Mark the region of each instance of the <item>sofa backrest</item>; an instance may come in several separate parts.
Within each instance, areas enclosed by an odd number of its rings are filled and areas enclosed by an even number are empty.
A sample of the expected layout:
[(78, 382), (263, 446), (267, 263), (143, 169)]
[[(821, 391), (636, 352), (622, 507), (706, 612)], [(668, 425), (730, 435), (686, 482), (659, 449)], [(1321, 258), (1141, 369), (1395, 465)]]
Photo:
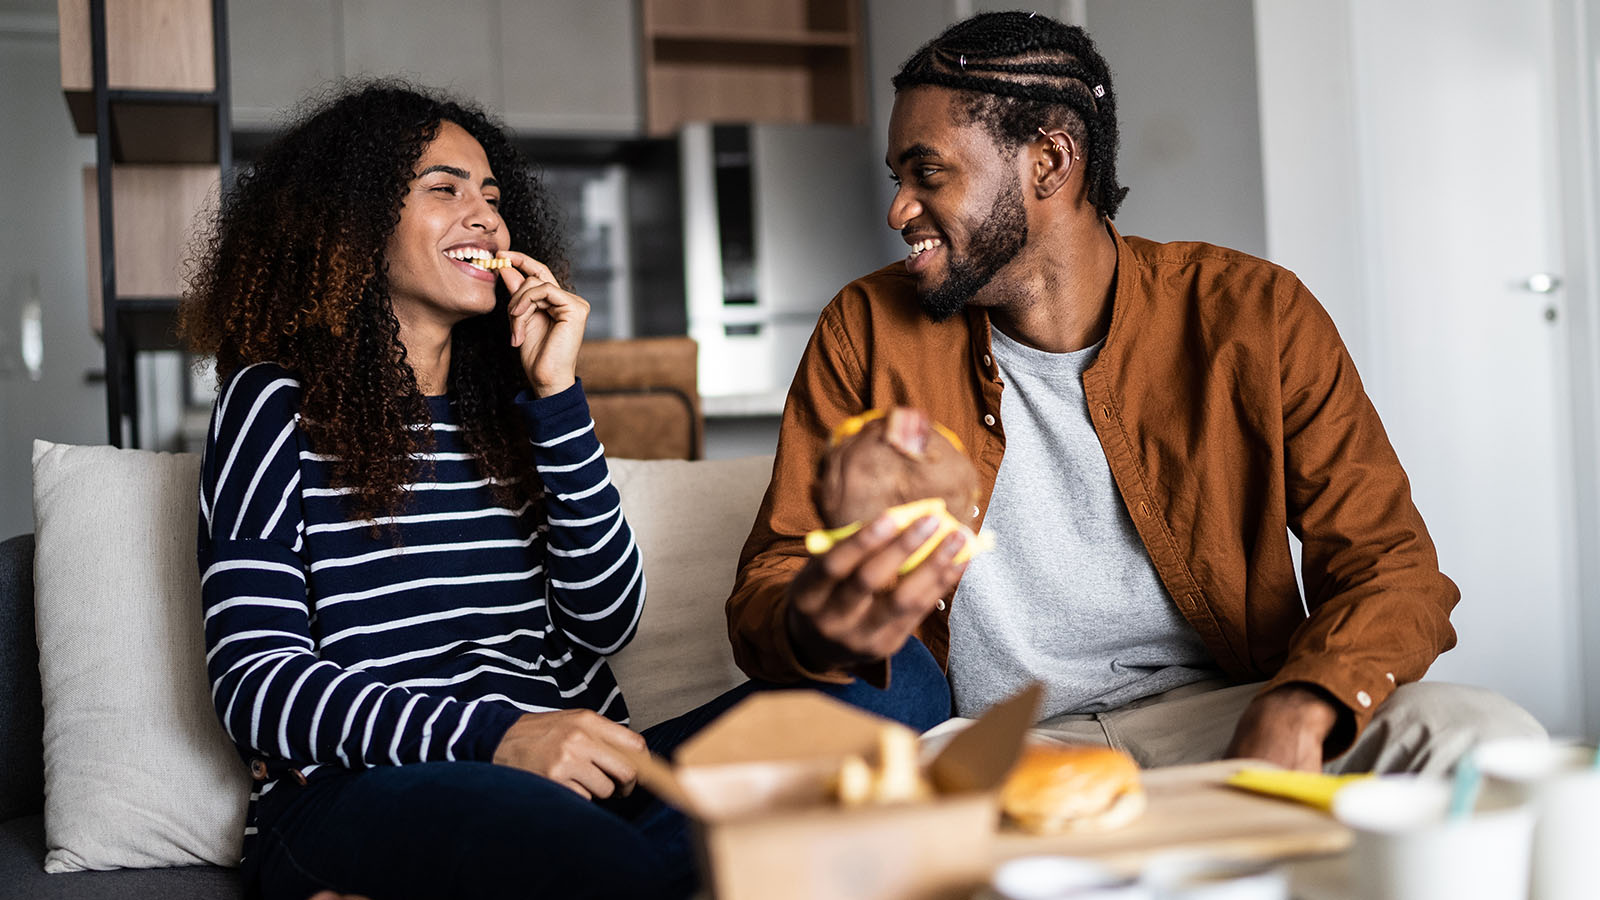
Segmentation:
[(0, 543), (0, 821), (37, 813), (43, 810), (42, 711), (33, 601), (33, 570), (34, 544), (32, 535), (20, 535)]
[(731, 659), (724, 606), (733, 584), (740, 549), (749, 532), (771, 475), (771, 456), (715, 461), (609, 460), (613, 481), (621, 494), (624, 513), (643, 552), (648, 595), (636, 638), (610, 660), (637, 730), (693, 709), (745, 680)]
[[(733, 662), (726, 634), (724, 602), (731, 590), (738, 556), (770, 477), (772, 457), (762, 456), (730, 460), (703, 461), (614, 459), (609, 462), (628, 519), (644, 555), (648, 598), (636, 638), (611, 661), (632, 715), (632, 726), (639, 730), (693, 708), (744, 680)], [(33, 536), (23, 535), (0, 544), (0, 820), (42, 808), (41, 703), (33, 603)], [(158, 528), (193, 529), (193, 510), (182, 521), (128, 523), (135, 530)]]

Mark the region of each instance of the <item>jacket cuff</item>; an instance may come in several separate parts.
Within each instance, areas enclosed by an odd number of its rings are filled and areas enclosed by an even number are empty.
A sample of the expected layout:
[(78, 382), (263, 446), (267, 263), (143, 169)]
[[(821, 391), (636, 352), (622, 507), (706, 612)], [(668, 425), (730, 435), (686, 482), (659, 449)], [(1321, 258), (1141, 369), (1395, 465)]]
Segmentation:
[(886, 689), (889, 678), (889, 664), (887, 660), (867, 664), (856, 670), (818, 671), (808, 666), (800, 659), (789, 629), (790, 600), (785, 595), (775, 606), (775, 635), (774, 650), (785, 671), (792, 672), (798, 681), (841, 685), (848, 684), (858, 677), (877, 688)]
[(1331, 657), (1313, 657), (1292, 660), (1264, 685), (1262, 693), (1290, 684), (1304, 684), (1320, 689), (1333, 704), (1339, 718), (1324, 745), (1324, 758), (1332, 759), (1344, 753), (1368, 724), (1377, 708), (1391, 695), (1397, 686), (1394, 674), (1375, 663)]

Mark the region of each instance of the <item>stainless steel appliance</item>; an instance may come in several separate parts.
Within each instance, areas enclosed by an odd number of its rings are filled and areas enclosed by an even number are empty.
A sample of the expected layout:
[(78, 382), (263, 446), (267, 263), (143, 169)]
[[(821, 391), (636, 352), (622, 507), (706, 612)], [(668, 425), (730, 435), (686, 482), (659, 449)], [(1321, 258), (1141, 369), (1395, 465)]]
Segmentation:
[(881, 146), (862, 128), (830, 125), (692, 124), (682, 127), (678, 140), (688, 333), (699, 343), (699, 386), (707, 416), (779, 414), (797, 363), (822, 308), (847, 282), (886, 264), (880, 232), (886, 227), (872, 179), (881, 176)]

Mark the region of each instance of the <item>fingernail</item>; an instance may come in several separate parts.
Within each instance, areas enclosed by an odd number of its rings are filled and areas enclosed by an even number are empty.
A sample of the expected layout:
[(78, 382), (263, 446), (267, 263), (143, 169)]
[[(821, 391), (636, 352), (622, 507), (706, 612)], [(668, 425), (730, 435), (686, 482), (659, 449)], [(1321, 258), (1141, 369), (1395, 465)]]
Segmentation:
[(894, 532), (894, 522), (887, 514), (883, 514), (871, 523), (868, 529), (868, 533), (870, 537), (879, 539), (887, 537)]
[(912, 534), (919, 538), (925, 538), (933, 533), (938, 524), (935, 518), (931, 516), (924, 516), (916, 521), (912, 528)]

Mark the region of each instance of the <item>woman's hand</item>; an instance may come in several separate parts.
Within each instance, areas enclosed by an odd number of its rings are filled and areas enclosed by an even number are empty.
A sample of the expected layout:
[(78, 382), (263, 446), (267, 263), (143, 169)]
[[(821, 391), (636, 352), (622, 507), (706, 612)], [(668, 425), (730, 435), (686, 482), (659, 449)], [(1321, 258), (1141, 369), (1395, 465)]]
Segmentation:
[(508, 312), (511, 320), (512, 346), (519, 348), (521, 363), (529, 383), (538, 397), (547, 397), (562, 391), (574, 384), (576, 361), (590, 307), (582, 297), (562, 289), (548, 267), (531, 257), (515, 251), (503, 251), (501, 255), (511, 265), (497, 270), (511, 294)]
[(572, 790), (587, 799), (608, 797), (619, 790), (624, 797), (632, 791), (638, 773), (619, 748), (642, 753), (647, 747), (642, 736), (590, 710), (565, 710), (556, 712), (524, 714), (507, 730), (493, 756), (492, 762), (533, 772)]

